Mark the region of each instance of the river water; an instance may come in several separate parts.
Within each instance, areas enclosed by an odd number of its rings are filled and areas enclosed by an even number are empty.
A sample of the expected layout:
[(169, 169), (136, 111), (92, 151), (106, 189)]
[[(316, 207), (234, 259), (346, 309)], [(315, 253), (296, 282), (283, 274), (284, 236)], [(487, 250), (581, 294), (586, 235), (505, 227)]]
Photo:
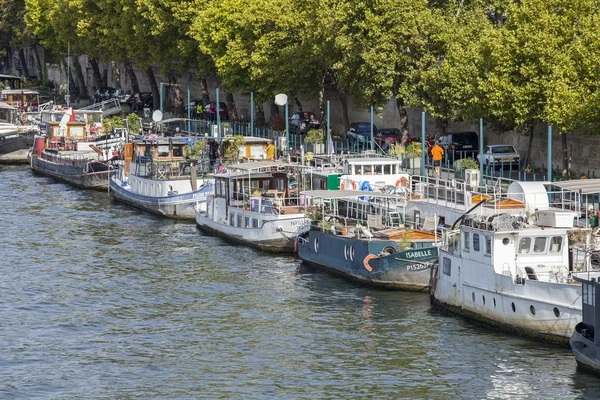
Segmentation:
[(462, 319), (434, 311), (426, 294), (382, 291), (361, 287), (306, 267), (293, 257), (268, 255), (200, 233), (195, 225), (159, 218), (112, 202), (106, 193), (85, 191), (32, 174), (26, 166), (0, 166), (0, 226), (2, 230), (0, 318), (0, 399), (60, 398), (79, 399), (180, 399), (213, 398), (251, 399), (474, 398), (600, 398), (600, 379), (580, 372), (570, 351), (487, 329)]

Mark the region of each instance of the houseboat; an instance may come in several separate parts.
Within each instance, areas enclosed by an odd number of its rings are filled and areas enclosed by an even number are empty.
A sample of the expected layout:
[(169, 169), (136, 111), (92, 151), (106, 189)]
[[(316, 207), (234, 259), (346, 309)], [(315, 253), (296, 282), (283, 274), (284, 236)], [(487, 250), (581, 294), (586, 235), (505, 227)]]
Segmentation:
[(573, 279), (578, 276), (598, 276), (598, 266), (592, 264), (590, 250), (598, 245), (598, 240), (580, 210), (588, 210), (582, 204), (582, 194), (596, 194), (599, 188), (596, 182), (581, 191), (571, 192), (566, 190), (568, 183), (547, 183), (547, 187), (562, 186), (562, 191), (537, 193), (525, 191), (522, 195), (523, 207), (499, 208), (502, 202), (491, 199), (456, 222), (454, 228), (443, 231), (438, 268), (432, 284), (433, 304), (467, 317), (520, 334), (548, 341), (566, 344), (575, 327), (581, 320), (581, 284)]
[(113, 172), (110, 181), (110, 190), (115, 200), (119, 201), (156, 214), (175, 218), (195, 220), (196, 216), (196, 208), (205, 210), (207, 195), (213, 193), (214, 187), (214, 179), (206, 174), (208, 166), (203, 164), (201, 160), (189, 159), (187, 151), (189, 141), (174, 137), (137, 140), (125, 145), (123, 168)]
[[(430, 225), (429, 230), (413, 229), (402, 223), (401, 217), (397, 212), (381, 213), (357, 206), (356, 200), (361, 197), (369, 197), (372, 201), (379, 200), (383, 203), (396, 202), (397, 195), (393, 194), (353, 191), (315, 190), (317, 191), (302, 191), (301, 195), (314, 200), (308, 210), (307, 215), (311, 220), (310, 228), (298, 236), (298, 256), (307, 263), (366, 285), (391, 289), (425, 291), (430, 287), (432, 268), (438, 261), (438, 237), (435, 231), (435, 225)], [(376, 209), (382, 210), (383, 206)]]
[(263, 250), (277, 252), (293, 252), (297, 231), (307, 223), (309, 219), (305, 218), (303, 199), (298, 197), (290, 183), (293, 167), (279, 162), (264, 161), (238, 164), (229, 167), (227, 172), (215, 174), (215, 192), (207, 196), (206, 211), (198, 206), (196, 214), (196, 221), (200, 229), (213, 233), (236, 242), (249, 245)]
[(34, 172), (52, 177), (83, 188), (107, 190), (109, 182), (109, 171), (115, 169), (122, 161), (121, 154), (126, 137), (125, 132), (105, 133), (101, 125), (87, 120), (77, 120), (74, 111), (70, 109), (64, 113), (60, 122), (53, 122), (49, 124), (48, 135), (36, 137), (34, 143), (34, 147), (30, 155), (30, 161), (31, 167)]
[(600, 376), (600, 333), (598, 342), (596, 341), (595, 328), (597, 320), (600, 324), (600, 283), (597, 277), (576, 277), (575, 280), (581, 283), (581, 296), (582, 320), (576, 325), (569, 342), (577, 363), (582, 369)]

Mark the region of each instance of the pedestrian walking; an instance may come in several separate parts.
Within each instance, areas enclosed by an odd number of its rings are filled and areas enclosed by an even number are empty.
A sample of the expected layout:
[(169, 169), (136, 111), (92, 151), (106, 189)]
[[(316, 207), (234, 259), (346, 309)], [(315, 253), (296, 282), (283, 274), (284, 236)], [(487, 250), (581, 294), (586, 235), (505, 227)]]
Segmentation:
[(444, 152), (443, 148), (440, 146), (438, 141), (435, 141), (435, 143), (431, 150), (431, 153), (433, 158), (434, 168), (436, 176), (440, 176), (440, 171), (442, 159)]
[(198, 103), (196, 109), (197, 120), (198, 119), (202, 119), (203, 107), (201, 103)]

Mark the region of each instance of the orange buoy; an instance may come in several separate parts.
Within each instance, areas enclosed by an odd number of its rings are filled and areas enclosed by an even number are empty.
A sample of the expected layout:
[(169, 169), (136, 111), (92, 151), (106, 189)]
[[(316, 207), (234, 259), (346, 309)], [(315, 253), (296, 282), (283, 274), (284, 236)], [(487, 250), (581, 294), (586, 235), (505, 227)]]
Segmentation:
[(369, 254), (364, 258), (363, 263), (364, 267), (370, 272), (372, 271), (372, 267), (369, 265), (369, 261), (372, 259), (376, 259), (377, 257), (377, 256), (373, 254)]
[(409, 187), (409, 182), (407, 178), (406, 177), (402, 177), (398, 179), (395, 184), (396, 187)]

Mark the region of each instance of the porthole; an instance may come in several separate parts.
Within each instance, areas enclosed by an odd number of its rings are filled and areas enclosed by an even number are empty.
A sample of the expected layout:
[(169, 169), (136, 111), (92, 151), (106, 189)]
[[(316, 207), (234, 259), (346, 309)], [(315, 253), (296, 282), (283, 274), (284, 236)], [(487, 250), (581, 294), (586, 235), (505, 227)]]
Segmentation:
[(511, 303), (511, 307), (513, 312), (516, 312), (516, 307), (514, 303), (515, 302)]
[(482, 296), (482, 301), (485, 306), (485, 304), (486, 302), (485, 297), (486, 296)]
[(536, 315), (536, 311), (534, 306), (532, 304), (530, 307), (530, 311), (532, 315)]
[(354, 248), (351, 244), (349, 251), (349, 256), (351, 261), (355, 260), (354, 259)]
[(347, 261), (348, 259), (348, 245), (344, 245), (344, 256)]
[(496, 301), (494, 297), (493, 300), (493, 306), (496, 307)]
[(510, 241), (508, 238), (504, 238), (502, 241), (502, 242), (504, 245), (508, 245)]
[(472, 296), (472, 301), (475, 302), (475, 294), (473, 291)]
[(554, 310), (554, 314), (557, 318), (560, 317), (560, 312), (558, 308), (556, 307), (554, 307), (553, 312)]
[(315, 252), (318, 252), (319, 244), (319, 242), (318, 238), (315, 238), (314, 244), (314, 248)]

